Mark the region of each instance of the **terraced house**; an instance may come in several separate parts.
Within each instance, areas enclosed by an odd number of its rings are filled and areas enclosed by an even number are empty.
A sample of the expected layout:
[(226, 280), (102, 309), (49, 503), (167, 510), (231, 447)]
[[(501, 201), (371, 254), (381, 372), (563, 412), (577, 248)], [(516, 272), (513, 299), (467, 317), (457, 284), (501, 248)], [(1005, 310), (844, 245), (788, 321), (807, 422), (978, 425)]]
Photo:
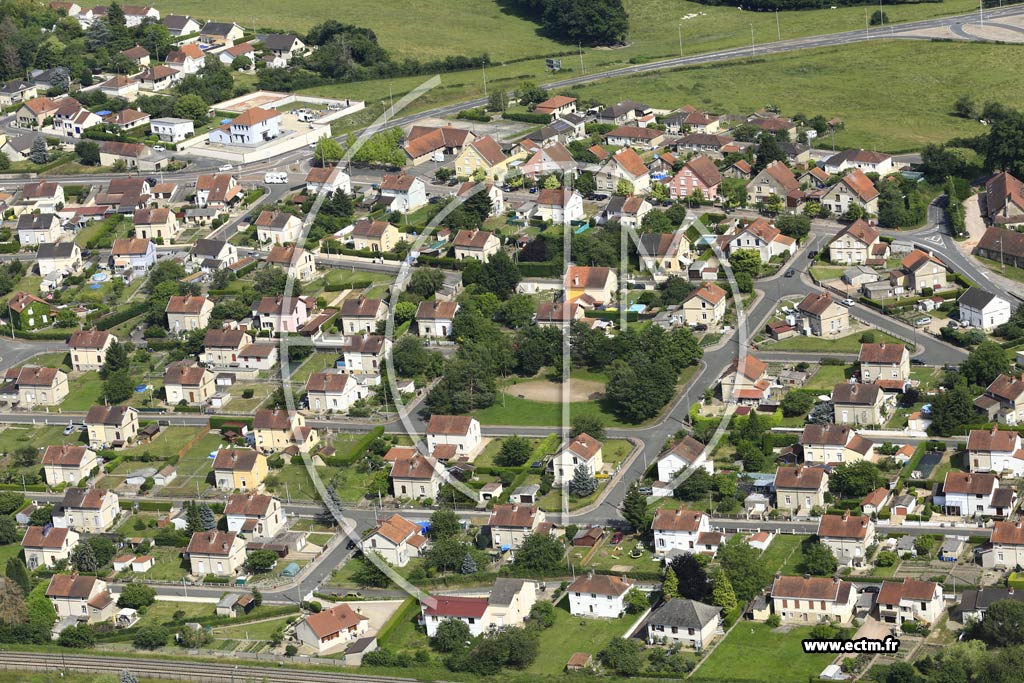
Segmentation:
[(67, 528), (86, 533), (101, 533), (107, 531), (114, 525), (119, 513), (118, 496), (113, 492), (95, 488), (67, 488), (59, 506), (55, 508), (53, 520), (55, 527)]
[(1001, 425), (1014, 426), (1024, 424), (1024, 377), (1010, 376), (1001, 373), (986, 389), (983, 395), (975, 399), (974, 406), (987, 413), (989, 419), (997, 420)]
[(874, 445), (872, 441), (859, 435), (850, 427), (844, 424), (807, 424), (802, 431), (799, 441), (804, 461), (808, 463), (829, 464), (851, 463), (872, 458)]
[(380, 298), (366, 298), (361, 295), (357, 297), (344, 299), (340, 308), (340, 315), (341, 321), (340, 328), (343, 333), (351, 335), (363, 333), (371, 333), (375, 331), (378, 322), (386, 318), (389, 306)]
[(49, 486), (54, 487), (64, 484), (73, 485), (85, 479), (99, 464), (96, 453), (88, 447), (64, 444), (48, 446), (43, 454), (41, 463), (43, 467), (45, 481)]
[(251, 449), (220, 449), (217, 453), (212, 466), (216, 486), (219, 490), (226, 491), (236, 490), (245, 492), (261, 490), (268, 471), (266, 457)]

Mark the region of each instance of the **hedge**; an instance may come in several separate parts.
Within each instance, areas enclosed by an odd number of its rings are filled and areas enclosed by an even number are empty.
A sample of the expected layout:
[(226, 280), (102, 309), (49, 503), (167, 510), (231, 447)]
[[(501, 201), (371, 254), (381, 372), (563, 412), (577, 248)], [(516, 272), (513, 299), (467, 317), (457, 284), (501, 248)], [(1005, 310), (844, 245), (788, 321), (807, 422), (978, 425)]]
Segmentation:
[(237, 277), (241, 277), (245, 275), (255, 269), (259, 262), (255, 260), (251, 262), (240, 268), (235, 271)]
[(504, 112), (501, 117), (507, 120), (517, 121), (535, 124), (551, 124), (551, 116), (543, 114), (518, 112)]
[(519, 262), (518, 267), (520, 274), (524, 277), (560, 277), (562, 273), (562, 264), (559, 262)]
[(375, 439), (381, 437), (384, 433), (384, 426), (378, 425), (353, 444), (350, 448), (349, 453), (343, 456), (334, 456), (325, 459), (325, 463), (335, 467), (343, 467), (351, 464), (360, 455), (364, 452)]
[(482, 122), (490, 122), (491, 116), (478, 107), (474, 109), (468, 109), (460, 111), (457, 116), (458, 119)]
[(346, 247), (339, 248), (339, 252), (344, 255), (368, 258), (382, 258), (385, 260), (396, 261), (400, 261), (401, 257), (396, 254), (389, 252), (375, 252), (368, 249), (359, 250)]
[(140, 302), (123, 307), (113, 313), (94, 322), (95, 327), (100, 330), (107, 330), (120, 324), (128, 320), (144, 313), (148, 310), (148, 304), (144, 302)]
[(420, 613), (420, 607), (418, 602), (414, 597), (409, 597), (393, 614), (391, 617), (377, 633), (377, 643), (385, 642), (390, 633), (398, 627), (407, 623), (416, 615)]
[(252, 418), (217, 416), (211, 416), (209, 419), (210, 429), (213, 430), (218, 431), (223, 428), (225, 423), (240, 423), (244, 424), (251, 429), (253, 420)]
[[(620, 318), (622, 312), (618, 310), (590, 310), (585, 312), (584, 316), (588, 318), (593, 318), (608, 321), (617, 322)], [(636, 311), (626, 311), (626, 318), (627, 322), (637, 322), (640, 314)]]
[[(50, 329), (30, 331), (15, 329), (14, 336), (20, 339), (44, 341), (66, 341), (76, 329)], [(5, 335), (10, 334), (10, 325), (4, 325), (2, 329)]]
[(347, 284), (343, 283), (327, 283), (324, 288), (324, 291), (329, 292), (334, 292), (343, 291), (347, 289), (356, 290), (364, 289), (373, 285), (373, 280), (360, 280), (358, 281), (354, 281)]
[[(421, 255), (417, 259), (418, 264), (421, 265), (452, 270), (463, 270), (467, 262), (458, 260), (451, 257), (437, 257), (425, 255)], [(522, 264), (520, 264), (520, 272), (523, 273)]]

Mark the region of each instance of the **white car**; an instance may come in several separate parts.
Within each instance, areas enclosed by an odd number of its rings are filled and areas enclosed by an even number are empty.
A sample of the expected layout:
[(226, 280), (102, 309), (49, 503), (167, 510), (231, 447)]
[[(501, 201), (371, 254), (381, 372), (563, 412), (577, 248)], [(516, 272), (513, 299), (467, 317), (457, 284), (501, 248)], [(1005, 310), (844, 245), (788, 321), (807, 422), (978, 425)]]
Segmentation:
[(219, 166), (218, 171), (223, 172), (227, 172), (233, 170), (233, 165), (229, 164), (224, 164), (224, 165)]
[(923, 326), (928, 324), (932, 321), (930, 317), (923, 317), (916, 320), (915, 323), (916, 326)]
[(155, 151), (160, 152), (165, 151), (165, 147), (161, 145), (154, 145), (152, 149)]
[(855, 303), (854, 299), (848, 298), (841, 301), (841, 304), (848, 307), (852, 307)]

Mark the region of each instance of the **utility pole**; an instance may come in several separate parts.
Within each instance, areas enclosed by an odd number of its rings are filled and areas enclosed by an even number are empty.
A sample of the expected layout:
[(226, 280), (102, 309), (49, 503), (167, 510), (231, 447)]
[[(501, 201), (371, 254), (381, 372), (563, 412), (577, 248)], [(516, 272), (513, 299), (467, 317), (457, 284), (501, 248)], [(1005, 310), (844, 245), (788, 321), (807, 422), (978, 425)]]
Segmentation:
[(782, 38), (781, 37), (781, 27), (779, 13), (777, 8), (775, 12), (777, 27), (778, 39), (781, 43)]
[(983, 4), (984, 0), (979, 0), (979, 17), (980, 25), (983, 29), (984, 25)]
[(581, 42), (578, 44), (581, 67), (582, 74), (585, 75), (586, 73), (583, 55)]
[(754, 28), (751, 22), (750, 26), (751, 34), (751, 56), (754, 57), (755, 53), (755, 47)]
[(487, 90), (486, 67), (486, 61), (482, 59), (483, 83), (484, 98), (488, 97)]
[(682, 20), (679, 21), (678, 27), (679, 45), (679, 49), (680, 57), (683, 57), (683, 48), (682, 43), (681, 28)]

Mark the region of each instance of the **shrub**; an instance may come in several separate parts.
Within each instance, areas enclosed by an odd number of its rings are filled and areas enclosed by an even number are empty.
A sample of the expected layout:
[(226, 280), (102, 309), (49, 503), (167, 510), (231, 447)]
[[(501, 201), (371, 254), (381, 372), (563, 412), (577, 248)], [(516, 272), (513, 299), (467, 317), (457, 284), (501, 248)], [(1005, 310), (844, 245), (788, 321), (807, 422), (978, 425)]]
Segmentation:
[(766, 621), (767, 625), (772, 628), (778, 628), (781, 624), (781, 619), (780, 615), (776, 614), (771, 614)]

